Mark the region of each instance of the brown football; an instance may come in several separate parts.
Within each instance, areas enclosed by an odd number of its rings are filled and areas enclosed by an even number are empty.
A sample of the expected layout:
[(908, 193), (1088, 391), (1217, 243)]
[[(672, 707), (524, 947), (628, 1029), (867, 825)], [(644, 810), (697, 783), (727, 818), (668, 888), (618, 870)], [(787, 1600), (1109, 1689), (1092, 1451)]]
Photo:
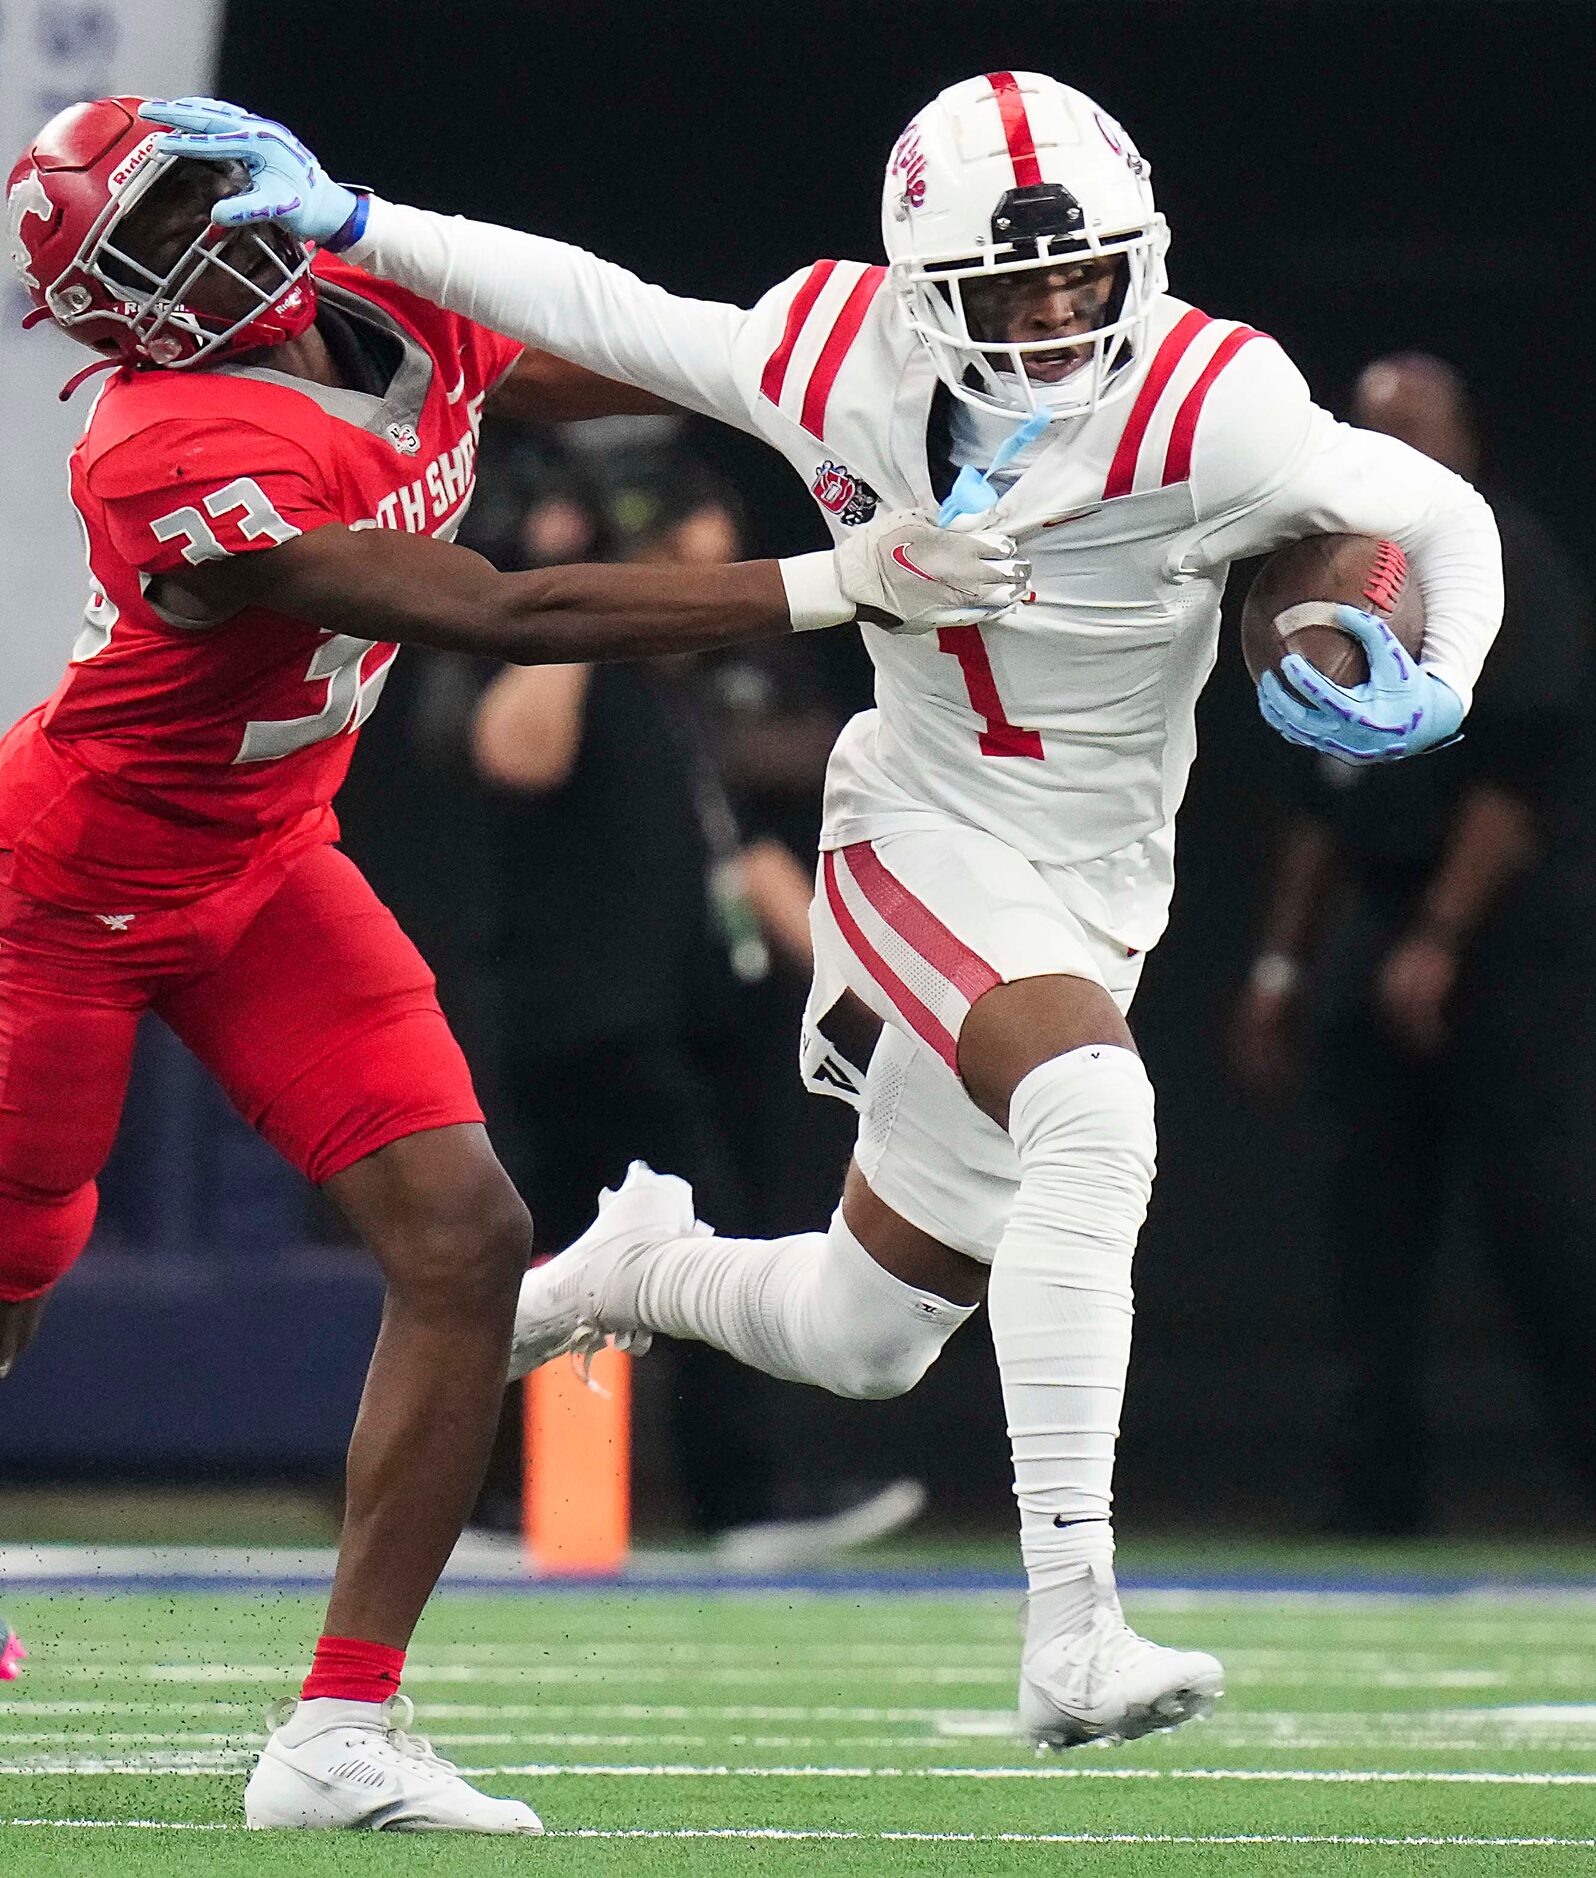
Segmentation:
[(1380, 616), (1411, 655), (1420, 654), (1424, 626), (1422, 600), (1402, 549), (1392, 541), (1347, 534), (1311, 536), (1278, 549), (1261, 566), (1244, 603), (1241, 626), (1243, 655), (1255, 684), (1266, 670), (1277, 671), (1286, 653), (1297, 653), (1332, 681), (1344, 687), (1363, 683), (1369, 676), (1368, 661), (1359, 640), (1333, 622), (1334, 607), (1343, 603)]

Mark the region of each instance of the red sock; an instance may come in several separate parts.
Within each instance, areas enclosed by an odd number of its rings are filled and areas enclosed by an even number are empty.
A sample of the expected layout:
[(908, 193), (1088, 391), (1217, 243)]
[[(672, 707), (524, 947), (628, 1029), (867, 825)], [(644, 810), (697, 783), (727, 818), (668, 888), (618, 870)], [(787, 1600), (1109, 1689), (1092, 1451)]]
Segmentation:
[(301, 1699), (331, 1698), (365, 1702), (380, 1702), (398, 1690), (406, 1652), (381, 1644), (323, 1635), (316, 1645), (312, 1666), (301, 1692)]

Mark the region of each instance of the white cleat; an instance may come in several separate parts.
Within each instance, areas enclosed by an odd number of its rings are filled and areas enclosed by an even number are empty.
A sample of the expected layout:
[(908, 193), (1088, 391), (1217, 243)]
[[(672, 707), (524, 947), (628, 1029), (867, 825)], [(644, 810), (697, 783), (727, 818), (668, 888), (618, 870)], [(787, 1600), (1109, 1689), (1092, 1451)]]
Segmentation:
[(1087, 1628), (1028, 1647), (1021, 1666), (1019, 1705), (1022, 1729), (1039, 1748), (1063, 1749), (1093, 1741), (1125, 1741), (1208, 1715), (1223, 1692), (1223, 1667), (1208, 1653), (1170, 1649), (1143, 1639), (1125, 1623), (1116, 1602), (1100, 1605)]
[(612, 1305), (612, 1280), (618, 1268), (663, 1243), (711, 1231), (695, 1220), (692, 1188), (683, 1178), (655, 1173), (645, 1162), (633, 1161), (618, 1189), (601, 1190), (595, 1222), (564, 1251), (530, 1270), (522, 1283), (513, 1330), (509, 1376), (512, 1381), (560, 1356), (571, 1353), (588, 1360), (608, 1344), (641, 1356), (651, 1346), (652, 1332), (614, 1319), (607, 1307)]
[(301, 1702), (270, 1735), (246, 1787), (244, 1802), (246, 1827), (421, 1832), (449, 1831), (527, 1835), (543, 1833), (537, 1813), (521, 1802), (491, 1798), (476, 1791), (424, 1739), (407, 1732), (415, 1712), (409, 1698), (398, 1693), (379, 1704), (326, 1699)]

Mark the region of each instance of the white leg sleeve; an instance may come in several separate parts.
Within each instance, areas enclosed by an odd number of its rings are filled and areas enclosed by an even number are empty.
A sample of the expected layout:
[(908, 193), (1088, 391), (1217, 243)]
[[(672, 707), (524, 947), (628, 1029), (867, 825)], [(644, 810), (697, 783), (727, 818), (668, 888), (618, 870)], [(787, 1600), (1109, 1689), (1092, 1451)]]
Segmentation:
[(988, 1305), (1012, 1443), (1023, 1552), (1033, 1593), (1079, 1577), (1089, 1556), (1112, 1559), (1110, 1516), (1113, 1462), (1131, 1340), (1133, 1251), (1149, 1200), (1155, 1160), (1153, 1092), (1139, 1057), (1124, 1047), (1089, 1046), (1048, 1061), (1022, 1079), (1012, 1097), (1009, 1127), (1020, 1161), (1020, 1187), (994, 1259)]
[(916, 1384), (973, 1307), (960, 1307), (903, 1283), (879, 1266), (844, 1224), (839, 1210), (827, 1231), (765, 1241), (698, 1237), (667, 1242), (636, 1267), (634, 1299), (615, 1298), (621, 1314), (641, 1327), (669, 1335), (708, 1342), (774, 1377), (816, 1385), (844, 1398), (884, 1398), (904, 1394)]

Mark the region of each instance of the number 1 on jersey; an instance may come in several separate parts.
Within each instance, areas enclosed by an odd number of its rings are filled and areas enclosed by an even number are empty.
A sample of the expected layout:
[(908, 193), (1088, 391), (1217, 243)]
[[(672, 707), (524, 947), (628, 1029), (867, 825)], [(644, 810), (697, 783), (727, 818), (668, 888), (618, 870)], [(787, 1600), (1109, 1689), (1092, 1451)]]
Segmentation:
[(939, 650), (958, 659), (972, 707), (985, 719), (986, 727), (979, 735), (979, 747), (984, 756), (1046, 759), (1040, 732), (1016, 726), (1007, 720), (989, 655), (979, 625), (939, 628), (937, 636)]

